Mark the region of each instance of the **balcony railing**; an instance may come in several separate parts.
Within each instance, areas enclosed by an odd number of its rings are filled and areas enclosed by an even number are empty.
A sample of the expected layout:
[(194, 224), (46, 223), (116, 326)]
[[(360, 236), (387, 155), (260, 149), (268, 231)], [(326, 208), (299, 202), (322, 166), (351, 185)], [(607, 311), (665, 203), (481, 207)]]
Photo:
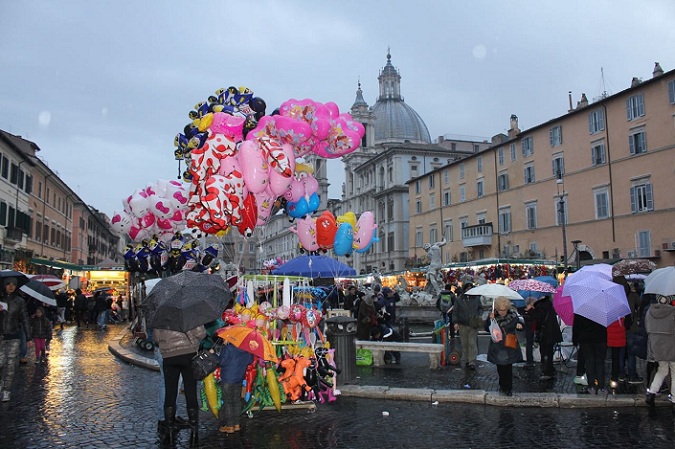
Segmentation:
[(22, 241), (23, 235), (23, 230), (20, 228), (13, 227), (9, 227), (7, 228), (6, 229), (6, 234), (5, 239), (9, 241), (18, 242)]
[(463, 245), (465, 247), (488, 246), (492, 245), (493, 227), (491, 222), (479, 225), (469, 226), (462, 228), (461, 233)]

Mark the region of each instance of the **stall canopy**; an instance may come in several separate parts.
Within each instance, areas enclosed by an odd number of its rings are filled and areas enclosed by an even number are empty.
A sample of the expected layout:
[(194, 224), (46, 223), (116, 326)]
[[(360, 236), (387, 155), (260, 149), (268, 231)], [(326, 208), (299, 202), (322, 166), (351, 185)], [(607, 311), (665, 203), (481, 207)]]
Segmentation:
[(324, 256), (312, 256), (304, 255), (288, 261), (272, 272), (273, 275), (279, 275), (302, 276), (311, 278), (342, 277), (356, 275), (356, 271), (349, 266), (335, 259)]

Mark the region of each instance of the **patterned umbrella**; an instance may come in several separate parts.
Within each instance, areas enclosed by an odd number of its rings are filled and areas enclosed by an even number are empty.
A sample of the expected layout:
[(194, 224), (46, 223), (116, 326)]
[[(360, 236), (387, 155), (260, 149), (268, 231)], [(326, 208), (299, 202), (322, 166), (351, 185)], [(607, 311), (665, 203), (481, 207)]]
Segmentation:
[(664, 296), (675, 295), (675, 267), (671, 266), (669, 267), (661, 268), (655, 270), (646, 277), (644, 281), (645, 287), (644, 293), (658, 294)]
[(508, 287), (514, 290), (519, 291), (537, 292), (548, 293), (555, 293), (555, 288), (548, 283), (533, 279), (519, 279), (513, 281), (508, 284)]
[(573, 305), (572, 298), (568, 296), (563, 296), (562, 292), (563, 288), (562, 286), (556, 288), (553, 298), (553, 306), (556, 312), (563, 322), (569, 326), (573, 326), (574, 316), (574, 310)]
[(274, 347), (267, 337), (262, 333), (255, 329), (242, 324), (236, 324), (219, 329), (216, 334), (225, 341), (234, 345), (240, 349), (268, 361), (278, 362)]
[(618, 284), (601, 278), (601, 276), (590, 274), (582, 277), (576, 278), (576, 282), (569, 285), (570, 279), (565, 284), (561, 294), (571, 296), (574, 312), (606, 327), (621, 318), (631, 313), (623, 285)]
[(51, 291), (56, 291), (66, 286), (65, 282), (60, 278), (56, 276), (44, 274), (39, 275), (31, 276), (31, 280), (37, 281), (42, 283), (46, 285)]
[(579, 270), (571, 275), (572, 276), (577, 273), (582, 272), (590, 272), (599, 274), (608, 280), (612, 280), (612, 265), (601, 263), (597, 264), (589, 265), (584, 266)]
[(618, 262), (612, 266), (612, 272), (613, 276), (624, 276), (641, 273), (649, 273), (656, 268), (656, 264), (646, 259), (625, 259)]

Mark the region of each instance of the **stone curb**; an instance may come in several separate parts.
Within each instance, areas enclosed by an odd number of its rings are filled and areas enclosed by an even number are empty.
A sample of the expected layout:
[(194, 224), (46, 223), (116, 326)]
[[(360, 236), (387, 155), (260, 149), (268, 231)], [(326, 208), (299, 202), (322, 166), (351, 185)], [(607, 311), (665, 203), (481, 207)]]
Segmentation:
[(132, 365), (137, 366), (159, 372), (160, 371), (158, 362), (153, 359), (139, 355), (123, 347), (120, 342), (127, 332), (127, 331), (119, 333), (109, 341), (108, 346), (109, 351), (115, 356), (124, 361)]
[[(373, 399), (403, 400), (416, 401), (427, 401), (433, 404), (440, 403), (463, 403), (507, 407), (566, 408), (642, 407), (646, 407), (643, 396), (617, 395), (586, 395), (543, 393), (515, 393), (509, 397), (496, 392), (481, 390), (445, 390), (402, 388), (382, 386), (365, 386), (346, 384), (339, 387), (341, 394), (347, 397), (357, 397)], [(130, 364), (155, 371), (159, 371), (159, 366), (156, 360), (138, 354), (123, 347), (120, 342), (128, 331), (124, 331), (113, 337), (108, 344), (108, 349), (113, 355)], [(667, 399), (661, 398), (656, 401), (656, 407), (672, 405)]]

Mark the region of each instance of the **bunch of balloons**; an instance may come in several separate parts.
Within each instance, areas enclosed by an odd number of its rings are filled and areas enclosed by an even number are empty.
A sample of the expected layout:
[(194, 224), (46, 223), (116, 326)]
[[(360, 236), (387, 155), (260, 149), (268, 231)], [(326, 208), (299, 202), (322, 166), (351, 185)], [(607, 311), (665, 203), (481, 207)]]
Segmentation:
[(158, 180), (157, 182), (142, 189), (138, 189), (132, 194), (123, 200), (123, 212), (115, 211), (111, 221), (112, 227), (116, 232), (129, 235), (132, 241), (137, 242), (150, 238), (155, 234), (159, 240), (167, 243), (177, 231), (184, 229), (186, 224), (185, 216), (188, 200), (188, 191), (181, 182), (175, 181)]
[(167, 244), (156, 235), (149, 239), (144, 239), (136, 245), (128, 244), (124, 256), (125, 270), (134, 273), (151, 273), (159, 276), (164, 272), (175, 274), (184, 270), (203, 272), (207, 270), (217, 258), (220, 248), (219, 244), (212, 244), (205, 248), (201, 248), (199, 239), (184, 235), (178, 230)]
[(352, 120), (349, 114), (339, 112), (337, 105), (330, 103), (324, 104), (310, 100), (288, 100), (272, 116), (265, 116), (266, 103), (246, 87), (218, 89), (206, 102), (199, 102), (189, 114), (191, 121), (176, 137), (174, 156), (179, 161), (185, 161), (187, 168), (182, 175), (183, 181), (190, 182), (188, 207), (186, 218), (188, 227), (197, 228), (206, 234), (224, 235), (233, 225), (244, 237), (251, 237), (256, 227), (265, 225), (272, 214), (281, 208), (282, 200), (286, 200), (286, 211), (292, 218), (299, 218), (310, 214), (319, 208), (318, 183), (314, 177), (312, 167), (301, 157), (310, 154), (326, 158), (337, 158), (354, 151), (359, 145), (365, 131), (362, 125)]
[(358, 219), (353, 212), (349, 212), (336, 218), (330, 211), (324, 211), (318, 218), (307, 216), (297, 220), (295, 227), (289, 229), (297, 235), (302, 249), (311, 253), (319, 251), (325, 252), (330, 249), (338, 256), (349, 256), (352, 252), (363, 253), (369, 250), (374, 242), (378, 242), (377, 229), (373, 213), (369, 211), (362, 213)]

